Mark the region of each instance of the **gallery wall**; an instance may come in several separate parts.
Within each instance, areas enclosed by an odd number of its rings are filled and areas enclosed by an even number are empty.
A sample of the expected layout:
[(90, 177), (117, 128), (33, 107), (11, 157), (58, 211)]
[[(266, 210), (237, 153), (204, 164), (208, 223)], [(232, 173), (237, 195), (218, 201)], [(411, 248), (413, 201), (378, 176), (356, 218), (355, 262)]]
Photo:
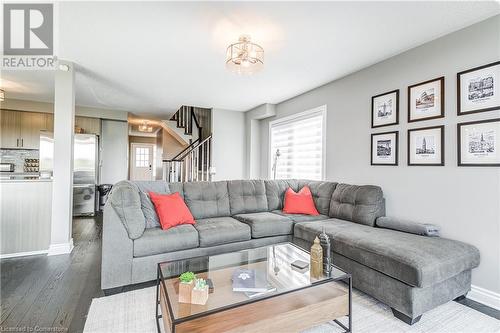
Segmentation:
[[(345, 77), (278, 104), (276, 116), (260, 121), (261, 151), (261, 178), (269, 177), (269, 139), (268, 135), (269, 121), (323, 105), (327, 105), (328, 114), (327, 118), (326, 179), (353, 184), (376, 184), (382, 187), (386, 199), (388, 215), (436, 224), (442, 227), (442, 236), (470, 243), (478, 247), (481, 253), (481, 265), (473, 271), (473, 295), (487, 299), (500, 298), (500, 167), (457, 167), (456, 123), (500, 117), (500, 111), (485, 112), (458, 117), (456, 107), (456, 74), (461, 71), (500, 60), (500, 15), (423, 45)], [(407, 86), (445, 75), (445, 118), (407, 123)], [(407, 129), (445, 124), (445, 166), (407, 166)], [(371, 129), (371, 96), (400, 88), (400, 125)], [(399, 166), (370, 166), (370, 134), (399, 130)]]

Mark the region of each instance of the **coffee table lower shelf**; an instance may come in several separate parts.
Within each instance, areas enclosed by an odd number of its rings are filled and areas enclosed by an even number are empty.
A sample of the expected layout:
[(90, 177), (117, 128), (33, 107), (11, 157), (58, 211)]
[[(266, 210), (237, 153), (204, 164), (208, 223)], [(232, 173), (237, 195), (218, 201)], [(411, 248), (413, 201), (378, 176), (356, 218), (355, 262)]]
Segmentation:
[[(332, 281), (320, 284), (268, 298), (251, 300), (253, 302), (221, 309), (189, 318), (183, 318), (173, 321), (170, 315), (166, 299), (167, 295), (161, 285), (159, 276), (157, 283), (156, 317), (158, 332), (161, 333), (160, 324), (161, 319), (166, 333), (214, 333), (227, 332), (231, 333), (270, 332), (300, 332), (309, 328), (332, 320), (348, 333), (352, 332), (352, 285), (351, 276), (347, 275), (344, 280)], [(348, 326), (343, 324), (337, 319), (348, 316)]]

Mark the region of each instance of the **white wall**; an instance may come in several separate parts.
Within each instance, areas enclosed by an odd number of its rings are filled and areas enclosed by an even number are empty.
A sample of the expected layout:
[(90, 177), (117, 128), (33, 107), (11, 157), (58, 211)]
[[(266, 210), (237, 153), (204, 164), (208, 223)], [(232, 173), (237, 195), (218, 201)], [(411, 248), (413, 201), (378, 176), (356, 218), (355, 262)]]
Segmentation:
[(124, 121), (106, 120), (102, 120), (101, 141), (101, 155), (100, 184), (114, 184), (119, 181), (128, 179), (128, 164), (129, 166), (128, 151), (129, 146), (128, 139), (128, 123)]
[(213, 180), (245, 179), (245, 159), (246, 155), (245, 134), (245, 113), (220, 109), (212, 109), (212, 121), (213, 149), (212, 164), (217, 168)]
[[(387, 214), (441, 225), (443, 236), (476, 245), (481, 253), (481, 265), (473, 271), (472, 284), (500, 294), (500, 170), (494, 167), (457, 167), (456, 123), (474, 120), (500, 117), (500, 110), (457, 117), (456, 112), (456, 72), (500, 60), (500, 15), (493, 18), (433, 41), (343, 78), (281, 103), (277, 105), (277, 116), (261, 121), (260, 131), (262, 148), (261, 155), (261, 176), (266, 177), (268, 173), (268, 125), (271, 120), (326, 104), (328, 109), (327, 124), (327, 179), (354, 184), (376, 184), (381, 186), (387, 201)], [(445, 75), (445, 119), (407, 123), (407, 86)], [(407, 166), (407, 129), (429, 126), (445, 124), (445, 167)], [(371, 129), (370, 120), (371, 96), (400, 88), (400, 125)], [(370, 166), (370, 133), (399, 130), (399, 166)]]

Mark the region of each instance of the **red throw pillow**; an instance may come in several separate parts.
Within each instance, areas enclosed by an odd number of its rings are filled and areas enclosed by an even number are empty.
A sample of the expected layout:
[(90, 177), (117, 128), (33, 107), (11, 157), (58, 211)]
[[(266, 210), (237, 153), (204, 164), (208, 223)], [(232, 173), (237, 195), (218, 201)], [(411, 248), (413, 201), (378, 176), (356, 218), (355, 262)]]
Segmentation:
[(294, 214), (320, 215), (316, 208), (312, 196), (312, 194), (309, 187), (306, 185), (297, 193), (290, 188), (288, 188), (285, 194), (283, 212), (285, 213)]
[(161, 227), (164, 230), (183, 224), (195, 224), (194, 218), (185, 203), (183, 199), (178, 192), (171, 194), (160, 194), (152, 192), (149, 192), (150, 198), (154, 206), (160, 221)]

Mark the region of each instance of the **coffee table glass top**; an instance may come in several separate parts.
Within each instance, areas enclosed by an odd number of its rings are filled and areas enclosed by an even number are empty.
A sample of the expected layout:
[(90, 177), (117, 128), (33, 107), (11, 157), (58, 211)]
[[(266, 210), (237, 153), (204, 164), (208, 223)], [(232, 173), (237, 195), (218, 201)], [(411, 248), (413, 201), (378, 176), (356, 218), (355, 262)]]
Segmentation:
[[(309, 267), (303, 270), (299, 270), (292, 267), (291, 263), (298, 260), (310, 263), (309, 253), (290, 243), (285, 243), (276, 245), (211, 256), (206, 256), (167, 262), (159, 264), (160, 282), (160, 287), (166, 295), (173, 321), (181, 320), (189, 317), (211, 313), (252, 302), (303, 289), (323, 283), (345, 279), (350, 275), (333, 265), (329, 275), (324, 274), (318, 278), (311, 278)], [(187, 271), (195, 272), (198, 278), (211, 279), (214, 289), (209, 295), (207, 303), (203, 305), (198, 305), (178, 302), (179, 282), (179, 275)], [(266, 277), (272, 291), (251, 297), (243, 292), (233, 292), (232, 273), (239, 268), (255, 270)]]

